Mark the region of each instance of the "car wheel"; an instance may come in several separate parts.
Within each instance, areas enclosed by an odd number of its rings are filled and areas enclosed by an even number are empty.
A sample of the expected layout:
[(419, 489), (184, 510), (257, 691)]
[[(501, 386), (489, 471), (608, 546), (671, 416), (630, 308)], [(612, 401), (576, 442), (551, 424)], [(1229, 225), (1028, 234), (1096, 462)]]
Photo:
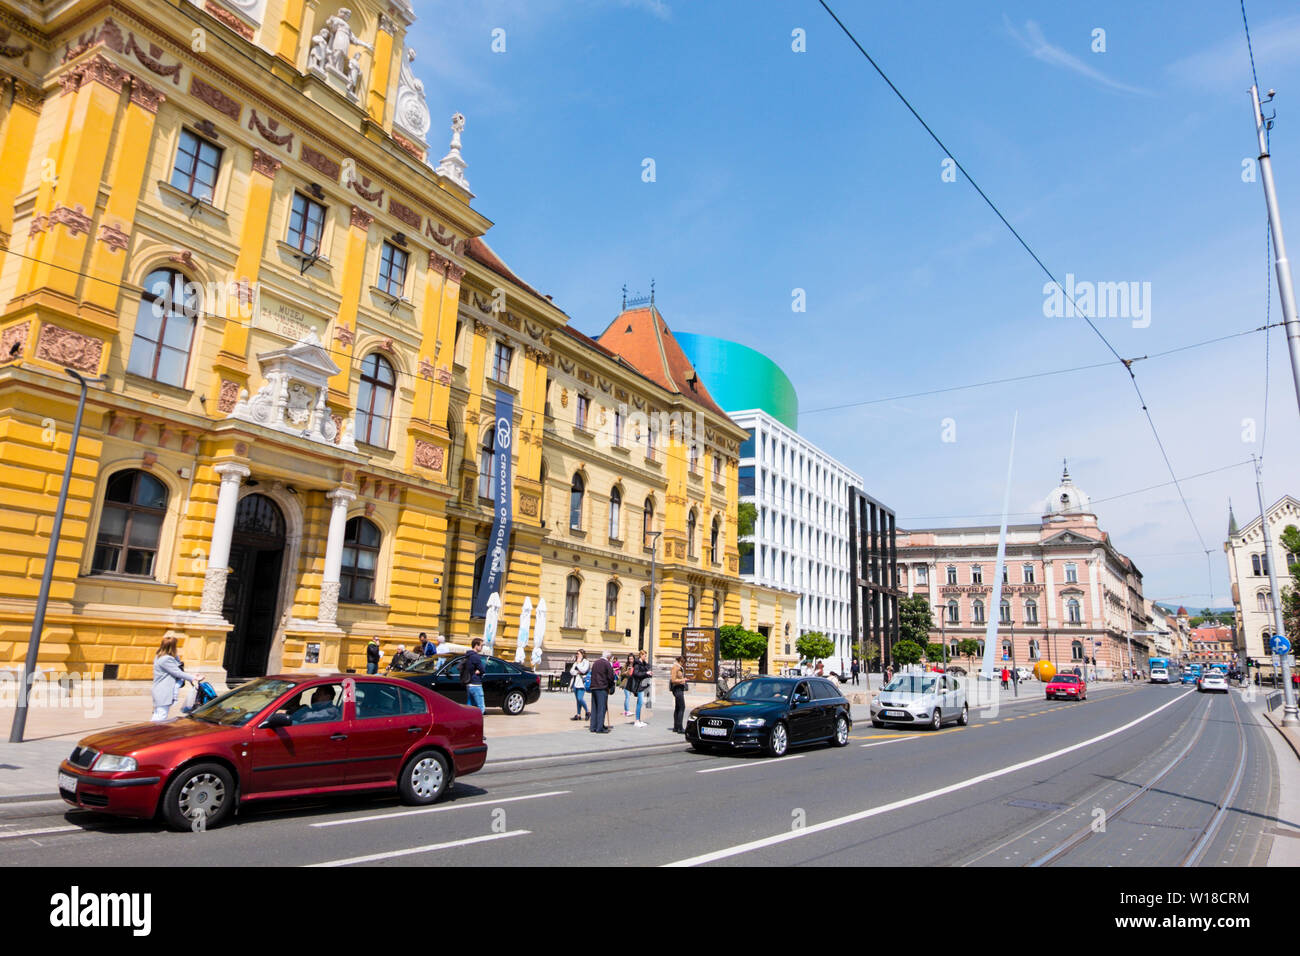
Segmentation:
[(163, 814), (168, 824), (178, 830), (190, 830), (199, 828), (198, 817), (204, 818), (201, 826), (205, 829), (219, 824), (230, 813), (235, 801), (235, 789), (233, 777), (225, 767), (212, 763), (201, 763), (183, 769), (172, 779), (162, 799)]
[(931, 729), (937, 731), (941, 729), (942, 725), (942, 716), (940, 708), (935, 708), (931, 722)]
[(957, 722), (959, 726), (968, 726), (969, 720), (968, 705), (964, 704), (960, 715)]
[(409, 760), (403, 769), (399, 778), (399, 791), (404, 802), (416, 805), (426, 805), (435, 803), (445, 792), (451, 776), (446, 758), (439, 752), (431, 750), (419, 752)]
[(772, 757), (780, 757), (785, 755), (788, 750), (789, 743), (787, 727), (784, 723), (778, 722), (773, 728), (769, 735), (766, 747), (768, 755)]
[(520, 690), (511, 690), (505, 697), (502, 706), (503, 711), (508, 715), (516, 716), (523, 712), (526, 702), (525, 694)]
[(836, 718), (835, 735), (833, 739), (833, 745), (840, 747), (848, 746), (850, 729), (848, 720), (842, 715)]

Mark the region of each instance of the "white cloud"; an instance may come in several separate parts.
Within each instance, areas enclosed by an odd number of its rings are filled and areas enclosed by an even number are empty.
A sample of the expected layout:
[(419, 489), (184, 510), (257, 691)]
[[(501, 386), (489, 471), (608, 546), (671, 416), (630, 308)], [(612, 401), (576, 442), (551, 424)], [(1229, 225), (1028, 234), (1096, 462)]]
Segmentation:
[(1038, 23), (1032, 20), (1026, 21), (1023, 34), (1015, 28), (1004, 14), (1004, 25), (1013, 38), (1032, 56), (1040, 61), (1081, 75), (1104, 87), (1115, 91), (1150, 96), (1150, 91), (1116, 81), (1062, 48), (1047, 41)]
[[(1192, 86), (1220, 89), (1250, 82), (1250, 61), (1244, 33), (1240, 32), (1206, 49), (1173, 62), (1167, 68), (1167, 72), (1177, 79)], [(1300, 54), (1300, 17), (1292, 17), (1255, 25), (1251, 32), (1257, 70), (1262, 73), (1272, 70), (1290, 69)], [(1261, 85), (1267, 90), (1268, 83), (1264, 80)]]
[(644, 10), (659, 19), (666, 21), (671, 19), (671, 8), (661, 0), (620, 0), (622, 6)]

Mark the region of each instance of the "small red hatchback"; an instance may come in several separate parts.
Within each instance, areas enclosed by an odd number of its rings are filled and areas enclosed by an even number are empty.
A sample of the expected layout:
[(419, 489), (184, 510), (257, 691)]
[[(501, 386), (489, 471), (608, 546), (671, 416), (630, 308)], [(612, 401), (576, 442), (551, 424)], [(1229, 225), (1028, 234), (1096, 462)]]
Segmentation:
[(436, 802), (455, 778), (482, 769), (487, 755), (481, 712), (409, 682), (382, 676), (338, 675), (278, 675), (253, 680), (177, 719), (133, 725), (84, 738), (58, 769), (58, 788), (65, 801), (83, 809), (149, 819), (160, 813), (171, 827), (186, 829), (218, 825), (242, 803), (269, 798), (398, 789), (405, 802), (422, 805)]
[(1057, 674), (1047, 684), (1045, 690), (1045, 699), (1049, 700), (1058, 698), (1080, 700), (1087, 700), (1087, 686), (1083, 678), (1073, 674)]

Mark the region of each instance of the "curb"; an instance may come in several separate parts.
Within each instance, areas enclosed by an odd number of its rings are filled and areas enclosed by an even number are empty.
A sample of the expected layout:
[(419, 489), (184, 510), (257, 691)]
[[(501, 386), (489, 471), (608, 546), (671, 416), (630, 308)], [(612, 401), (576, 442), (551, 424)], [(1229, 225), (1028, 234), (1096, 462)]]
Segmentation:
[(1289, 732), (1276, 720), (1275, 720), (1271, 711), (1265, 710), (1263, 712), (1265, 717), (1269, 722), (1280, 734), (1296, 756), (1300, 759), (1300, 743), (1298, 743), (1294, 734)]
[(610, 758), (632, 753), (644, 753), (650, 751), (669, 751), (682, 749), (684, 741), (633, 745), (602, 750), (575, 751), (531, 756), (506, 758), (495, 762), (491, 760), (489, 742), (489, 760), (476, 776), (489, 772), (495, 769), (506, 770), (530, 766), (549, 760), (571, 761), (575, 758), (586, 758), (595, 759)]
[(42, 800), (57, 800), (62, 801), (61, 795), (56, 791), (51, 793), (27, 794), (4, 795), (0, 796), (0, 806), (8, 804)]

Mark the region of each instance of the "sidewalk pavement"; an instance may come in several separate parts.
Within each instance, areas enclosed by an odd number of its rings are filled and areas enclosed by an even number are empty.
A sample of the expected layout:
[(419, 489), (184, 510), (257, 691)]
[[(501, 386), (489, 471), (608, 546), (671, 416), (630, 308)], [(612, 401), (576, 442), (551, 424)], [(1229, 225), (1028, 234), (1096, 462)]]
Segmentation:
[(1267, 705), (1268, 694), (1261, 694), (1249, 710), (1263, 718), (1262, 723), (1275, 757), (1278, 770), (1278, 804), (1275, 825), (1267, 830), (1274, 837), (1267, 866), (1300, 867), (1300, 758), (1300, 735), (1295, 728), (1281, 726), (1284, 707), (1280, 706), (1270, 711)]

